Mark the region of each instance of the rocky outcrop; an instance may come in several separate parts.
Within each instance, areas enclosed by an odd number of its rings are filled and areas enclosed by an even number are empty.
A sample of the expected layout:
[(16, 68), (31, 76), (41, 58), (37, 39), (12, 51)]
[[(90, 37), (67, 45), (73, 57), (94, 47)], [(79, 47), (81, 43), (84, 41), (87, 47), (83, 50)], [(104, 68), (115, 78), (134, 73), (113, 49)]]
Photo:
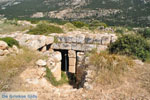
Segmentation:
[(11, 47), (9, 47), (7, 43), (3, 41), (0, 41), (0, 58), (4, 57), (10, 54), (18, 54), (20, 50), (19, 49), (18, 47), (14, 45)]

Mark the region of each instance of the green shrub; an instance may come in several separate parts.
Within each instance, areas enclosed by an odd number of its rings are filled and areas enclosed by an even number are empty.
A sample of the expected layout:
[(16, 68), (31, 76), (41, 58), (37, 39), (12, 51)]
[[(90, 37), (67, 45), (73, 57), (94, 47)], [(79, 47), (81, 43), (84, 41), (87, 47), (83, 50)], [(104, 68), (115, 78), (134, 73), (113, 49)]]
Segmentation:
[(103, 26), (105, 29), (107, 26), (107, 24), (99, 21), (97, 20), (95, 20), (91, 22), (90, 25), (90, 29), (95, 29), (101, 26)]
[(85, 26), (88, 27), (88, 24), (85, 23), (80, 21), (75, 21), (71, 23), (78, 28), (81, 28)]
[(4, 41), (9, 45), (7, 46), (13, 47), (11, 46), (15, 45), (19, 47), (19, 42), (16, 40), (10, 37), (6, 37), (4, 38), (0, 38), (0, 40)]
[(116, 29), (116, 31), (114, 32), (122, 34), (125, 32), (121, 29)]
[(145, 39), (142, 37), (138, 35), (135, 35), (131, 34), (129, 35), (124, 35), (121, 37), (119, 37), (117, 41), (109, 45), (109, 49), (110, 53), (121, 54), (125, 55), (138, 57), (140, 59), (144, 61), (149, 58), (150, 54), (150, 46), (146, 39)]
[(144, 28), (146, 29), (142, 29), (137, 32), (145, 38), (150, 38), (150, 28)]
[(63, 33), (63, 30), (59, 27), (52, 25), (42, 23), (38, 24), (35, 28), (30, 29), (28, 33), (30, 34), (39, 35), (47, 35), (51, 33)]
[(59, 81), (56, 80), (51, 71), (47, 66), (46, 71), (46, 76), (49, 81), (50, 81), (52, 85), (57, 86), (62, 85), (69, 82), (68, 81), (67, 75), (63, 72), (61, 72), (61, 80)]

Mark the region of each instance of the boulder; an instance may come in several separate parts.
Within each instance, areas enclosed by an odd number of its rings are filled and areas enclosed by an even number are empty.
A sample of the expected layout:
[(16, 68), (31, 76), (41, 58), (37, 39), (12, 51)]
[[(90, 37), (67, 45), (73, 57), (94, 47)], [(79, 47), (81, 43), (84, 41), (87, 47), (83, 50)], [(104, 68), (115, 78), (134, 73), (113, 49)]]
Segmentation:
[(6, 42), (2, 41), (0, 41), (0, 49), (3, 50), (7, 49), (8, 48), (8, 44)]
[(45, 60), (39, 59), (36, 63), (37, 66), (41, 66), (42, 67), (46, 66), (46, 64), (47, 64)]
[(5, 50), (3, 51), (4, 55), (8, 55), (10, 52), (7, 50)]
[(4, 55), (4, 51), (0, 49), (0, 56), (3, 56)]

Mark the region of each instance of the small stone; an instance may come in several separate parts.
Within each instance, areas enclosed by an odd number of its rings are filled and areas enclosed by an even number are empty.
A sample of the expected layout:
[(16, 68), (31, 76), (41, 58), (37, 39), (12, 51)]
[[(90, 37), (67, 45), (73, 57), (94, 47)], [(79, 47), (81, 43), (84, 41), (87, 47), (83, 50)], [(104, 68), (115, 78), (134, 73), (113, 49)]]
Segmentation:
[(19, 53), (19, 50), (17, 46), (13, 45), (13, 47), (12, 48), (15, 53)]
[(87, 81), (84, 85), (84, 88), (88, 90), (92, 90), (93, 88), (92, 84), (91, 86)]
[(145, 64), (140, 60), (134, 60), (135, 63), (142, 66)]
[(8, 45), (6, 42), (2, 41), (0, 41), (0, 49), (3, 50), (7, 49)]
[(36, 64), (37, 65), (42, 67), (46, 66), (46, 61), (45, 61), (41, 59), (37, 61)]

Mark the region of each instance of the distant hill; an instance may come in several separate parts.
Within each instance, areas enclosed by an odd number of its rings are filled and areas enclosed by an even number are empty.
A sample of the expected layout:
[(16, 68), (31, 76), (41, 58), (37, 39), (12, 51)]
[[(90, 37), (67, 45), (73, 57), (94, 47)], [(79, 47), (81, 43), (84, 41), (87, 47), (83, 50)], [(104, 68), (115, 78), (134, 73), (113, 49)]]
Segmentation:
[(0, 0), (0, 14), (10, 18), (17, 18), (15, 17), (24, 18), (30, 18), (28, 17), (37, 18), (47, 18), (47, 19), (51, 18), (55, 18), (69, 20), (83, 20), (87, 21), (97, 19), (107, 23), (107, 24), (114, 25), (125, 25), (144, 26), (150, 26), (150, 0)]

